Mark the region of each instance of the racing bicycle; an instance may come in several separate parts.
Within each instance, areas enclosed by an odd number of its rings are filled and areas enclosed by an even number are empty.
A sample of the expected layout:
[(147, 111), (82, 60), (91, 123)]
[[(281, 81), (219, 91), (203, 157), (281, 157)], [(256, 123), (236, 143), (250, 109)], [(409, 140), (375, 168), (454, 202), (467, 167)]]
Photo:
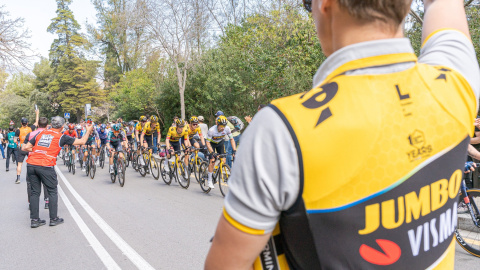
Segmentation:
[[(221, 193), (224, 197), (228, 194), (228, 180), (231, 174), (230, 168), (224, 161), (227, 155), (228, 154), (221, 154), (215, 156), (214, 167), (212, 178), (213, 184), (214, 186), (218, 181)], [(208, 168), (209, 162), (207, 157), (207, 161), (203, 161), (200, 165), (199, 170), (199, 183), (201, 188), (205, 193), (209, 193), (211, 189), (208, 186)]]
[[(181, 187), (186, 189), (189, 187), (190, 181), (185, 164), (180, 157), (182, 152), (185, 152), (186, 150), (173, 151), (174, 159), (175, 160), (171, 161), (166, 157), (161, 159), (160, 164), (160, 171), (162, 175), (162, 178), (167, 185), (170, 185), (173, 179), (178, 182)], [(168, 160), (168, 172), (166, 169), (164, 160)]]
[(113, 154), (113, 164), (114, 172), (110, 174), (112, 183), (115, 183), (117, 177), (118, 177), (118, 181), (121, 187), (123, 187), (125, 182), (125, 170), (126, 170), (124, 158), (120, 158), (119, 151), (115, 151), (111, 154)]

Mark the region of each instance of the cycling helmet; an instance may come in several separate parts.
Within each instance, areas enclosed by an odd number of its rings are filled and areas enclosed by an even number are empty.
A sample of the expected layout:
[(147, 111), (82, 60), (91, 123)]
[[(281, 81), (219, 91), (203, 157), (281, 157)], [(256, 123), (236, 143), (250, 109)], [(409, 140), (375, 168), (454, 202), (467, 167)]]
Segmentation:
[(101, 130), (102, 130), (106, 129), (106, 125), (105, 124), (101, 124), (100, 126)]
[(112, 129), (115, 131), (120, 131), (120, 124), (114, 124), (113, 126), (112, 124)]
[(78, 125), (77, 124), (76, 129), (82, 129), (82, 126), (80, 125)]
[(139, 121), (144, 122), (148, 121), (147, 120), (147, 117), (145, 116), (140, 116)]
[(134, 126), (134, 122), (132, 121), (131, 121), (127, 124), (130, 126)]
[(28, 123), (28, 119), (26, 118), (22, 118), (21, 121), (22, 126), (23, 125)]
[(150, 118), (150, 121), (153, 123), (157, 123), (158, 121), (158, 117), (154, 115), (153, 114)]
[(74, 124), (69, 124), (68, 127), (69, 130), (74, 130), (75, 128)]
[(193, 123), (199, 123), (199, 119), (195, 116), (192, 116), (190, 119), (190, 123), (192, 124)]
[(87, 119), (87, 124), (92, 124), (92, 119), (88, 118), (90, 119)]
[(216, 122), (217, 125), (222, 126), (226, 126), (227, 124), (227, 118), (225, 116), (221, 115), (222, 116), (217, 117)]
[(179, 118), (178, 120), (177, 118), (175, 122), (177, 127), (181, 127), (180, 128), (185, 126), (185, 122), (184, 120)]

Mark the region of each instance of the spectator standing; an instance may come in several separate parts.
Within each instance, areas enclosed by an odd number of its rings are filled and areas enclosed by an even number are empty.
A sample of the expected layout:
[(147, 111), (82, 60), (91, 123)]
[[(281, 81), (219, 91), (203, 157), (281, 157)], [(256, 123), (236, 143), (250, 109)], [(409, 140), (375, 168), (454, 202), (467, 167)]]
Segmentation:
[(0, 150), (2, 154), (2, 158), (5, 159), (7, 158), (5, 158), (4, 147), (4, 139), (3, 130), (0, 129)]
[(7, 138), (8, 142), (7, 151), (6, 170), (7, 171), (9, 171), (10, 156), (12, 156), (12, 160), (14, 164), (15, 163), (17, 159), (17, 145), (15, 135), (14, 128), (15, 127), (11, 126), (9, 128), (9, 133), (7, 133)]
[(31, 184), (30, 207), (31, 228), (36, 228), (47, 223), (39, 218), (39, 198), (41, 190), (41, 184), (44, 183), (47, 188), (49, 196), (49, 202), (50, 226), (55, 226), (65, 221), (57, 216), (58, 206), (58, 197), (57, 188), (58, 182), (56, 173), (54, 167), (56, 163), (57, 156), (61, 149), (65, 145), (84, 145), (93, 129), (94, 125), (88, 125), (86, 132), (81, 139), (76, 139), (61, 133), (65, 121), (61, 116), (57, 116), (52, 119), (51, 124), (52, 128), (48, 130), (43, 130), (35, 136), (26, 144), (22, 148), (23, 151), (32, 152), (27, 161), (27, 176)]
[(208, 132), (208, 125), (204, 123), (204, 117), (202, 116), (198, 116), (199, 124), (199, 128), (200, 126), (203, 135), (204, 135), (205, 137)]
[[(238, 149), (238, 147), (241, 135), (241, 129), (242, 131), (244, 127), (244, 123), (241, 120), (241, 119), (236, 116), (231, 116), (227, 117), (228, 122), (227, 125), (231, 128), (234, 141), (235, 141), (236, 149)], [(227, 157), (226, 161), (229, 166), (232, 167), (232, 162), (233, 148), (231, 144), (230, 143), (227, 149)]]

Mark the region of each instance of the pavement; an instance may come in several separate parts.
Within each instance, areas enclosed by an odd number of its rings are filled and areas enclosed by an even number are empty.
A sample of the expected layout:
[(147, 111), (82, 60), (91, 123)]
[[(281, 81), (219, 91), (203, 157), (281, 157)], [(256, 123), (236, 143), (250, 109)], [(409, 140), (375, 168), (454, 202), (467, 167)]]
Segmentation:
[[(0, 159), (0, 194), (3, 204), (0, 210), (0, 270), (7, 269), (173, 269), (203, 269), (203, 264), (223, 206), (223, 197), (217, 187), (208, 194), (204, 194), (193, 177), (189, 189), (185, 190), (174, 182), (169, 186), (164, 183), (161, 178), (157, 181), (150, 175), (142, 177), (130, 167), (127, 168), (125, 186), (110, 182), (107, 166), (103, 169), (98, 168), (94, 180), (90, 179), (78, 167), (75, 175), (70, 174), (66, 167), (59, 163), (57, 170), (59, 185), (59, 216), (65, 219), (65, 223), (55, 227), (48, 227), (48, 210), (43, 209), (43, 201), (41, 200), (40, 217), (47, 220), (47, 225), (34, 229), (30, 228), (30, 223), (25, 181), (26, 165), (24, 163), (20, 184), (14, 184), (16, 172), (12, 163), (9, 172), (5, 172), (5, 162)], [(455, 267), (460, 268), (478, 269), (479, 259), (467, 253), (457, 243)]]

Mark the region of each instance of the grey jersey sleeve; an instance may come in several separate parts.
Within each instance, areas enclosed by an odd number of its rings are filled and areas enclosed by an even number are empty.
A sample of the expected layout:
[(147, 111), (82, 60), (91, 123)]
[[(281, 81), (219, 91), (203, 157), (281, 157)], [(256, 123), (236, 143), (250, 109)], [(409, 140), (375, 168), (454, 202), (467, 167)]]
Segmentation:
[(419, 62), (431, 65), (442, 65), (453, 69), (463, 75), (463, 77), (469, 82), (478, 100), (480, 89), (480, 72), (474, 48), (472, 42), (462, 33), (456, 30), (441, 30), (429, 38), (425, 43), (420, 52)]
[(254, 119), (242, 135), (241, 147), (239, 148), (229, 181), (230, 190), (225, 200), (225, 211), (237, 222), (247, 227), (268, 233), (272, 231), (279, 219), (281, 211), (286, 210), (292, 206), (298, 196), (299, 188), (299, 164), (296, 149), (292, 138), (285, 124), (276, 112), (268, 107), (258, 112)]

